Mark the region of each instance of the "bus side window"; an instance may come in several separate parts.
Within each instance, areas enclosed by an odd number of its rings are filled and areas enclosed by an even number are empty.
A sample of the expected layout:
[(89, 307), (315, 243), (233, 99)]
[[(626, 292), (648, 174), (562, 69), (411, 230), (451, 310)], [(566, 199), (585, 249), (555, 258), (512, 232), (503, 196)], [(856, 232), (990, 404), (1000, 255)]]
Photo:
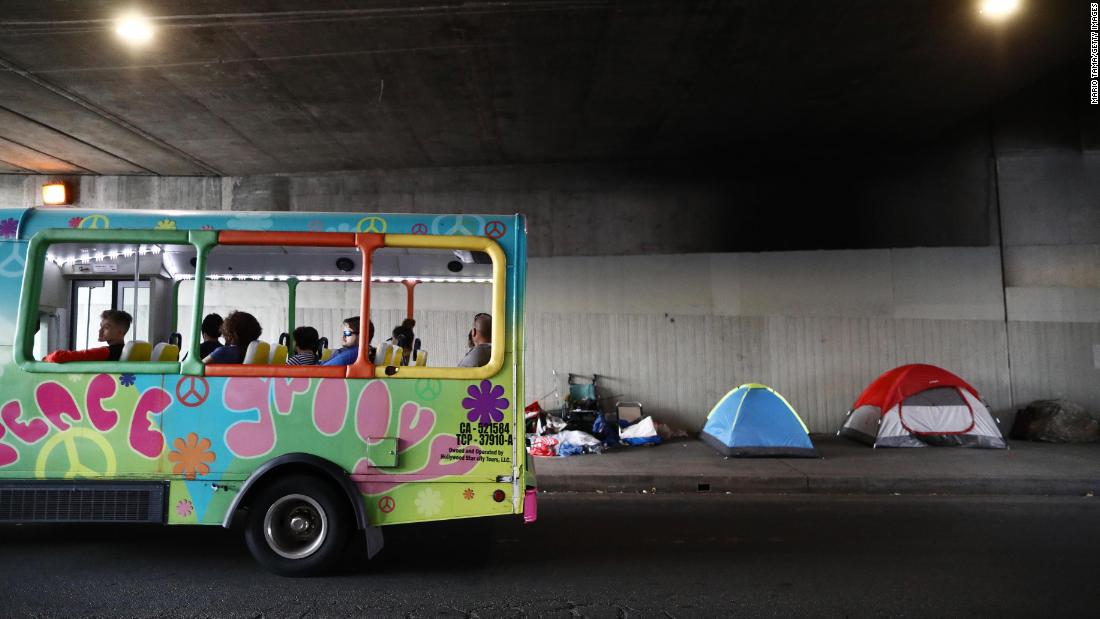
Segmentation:
[[(373, 258), (373, 278), (370, 289), (372, 318), (378, 332), (374, 344), (380, 349), (381, 365), (399, 365), (426, 368), (455, 368), (472, 369), (488, 364), (490, 350), (504, 346), (504, 342), (493, 343), (490, 333), (478, 333), (477, 342), (471, 340), (474, 318), (481, 314), (492, 316), (495, 287), (492, 257), (484, 251), (447, 249), (448, 238), (439, 237), (440, 247), (422, 247), (386, 246), (375, 251)], [(469, 355), (481, 361), (473, 365), (466, 360)], [(406, 327), (411, 327), (411, 338)], [(400, 364), (391, 361), (400, 358)]]
[[(153, 345), (166, 341), (171, 331), (172, 292), (178, 264), (187, 263), (196, 255), (195, 247), (187, 243), (187, 233), (155, 230), (143, 231), (95, 229), (81, 230), (48, 230), (37, 233), (30, 242), (41, 262), (28, 269), (24, 290), (38, 290), (38, 298), (21, 300), (15, 358), (28, 371), (58, 372), (60, 368), (43, 366), (38, 363), (86, 363), (69, 366), (74, 373), (122, 371), (122, 366), (90, 366), (87, 362), (111, 364), (124, 361), (125, 345), (137, 342), (149, 342)], [(172, 370), (172, 365), (129, 366), (127, 370), (150, 373)], [(170, 354), (164, 358), (171, 364)]]

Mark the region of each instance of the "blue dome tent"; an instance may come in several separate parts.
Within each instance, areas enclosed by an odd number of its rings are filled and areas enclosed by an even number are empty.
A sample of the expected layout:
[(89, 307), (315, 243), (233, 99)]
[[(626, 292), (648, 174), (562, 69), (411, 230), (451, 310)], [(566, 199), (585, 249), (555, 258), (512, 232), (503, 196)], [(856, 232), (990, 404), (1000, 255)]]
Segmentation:
[(791, 405), (779, 394), (766, 385), (750, 383), (742, 385), (726, 394), (711, 410), (700, 436), (703, 441), (725, 456), (750, 457), (757, 456), (820, 457), (810, 440), (806, 426)]

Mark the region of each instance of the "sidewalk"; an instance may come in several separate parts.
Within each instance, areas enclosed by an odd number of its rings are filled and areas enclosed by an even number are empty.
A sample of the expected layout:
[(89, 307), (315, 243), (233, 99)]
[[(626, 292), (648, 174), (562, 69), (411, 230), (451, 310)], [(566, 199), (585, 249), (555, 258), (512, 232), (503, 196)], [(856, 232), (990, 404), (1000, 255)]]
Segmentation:
[(1013, 495), (1100, 495), (1100, 443), (1068, 445), (1012, 441), (1008, 450), (954, 448), (876, 449), (834, 436), (812, 435), (812, 439), (823, 459), (768, 458), (725, 458), (695, 439), (682, 439), (654, 447), (619, 448), (600, 455), (585, 455), (560, 458), (534, 458), (539, 490), (557, 492), (688, 492), (780, 494), (894, 494)]

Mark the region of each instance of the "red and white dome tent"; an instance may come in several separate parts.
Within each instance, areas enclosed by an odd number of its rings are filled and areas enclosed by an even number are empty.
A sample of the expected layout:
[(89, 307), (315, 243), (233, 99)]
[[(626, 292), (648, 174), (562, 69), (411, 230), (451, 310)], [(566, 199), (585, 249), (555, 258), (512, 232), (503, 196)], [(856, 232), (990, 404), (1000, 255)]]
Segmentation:
[(974, 388), (959, 377), (941, 368), (925, 364), (911, 364), (898, 367), (883, 374), (870, 384), (855, 402), (838, 434), (877, 447), (961, 446), (1003, 449), (1007, 446), (996, 422)]

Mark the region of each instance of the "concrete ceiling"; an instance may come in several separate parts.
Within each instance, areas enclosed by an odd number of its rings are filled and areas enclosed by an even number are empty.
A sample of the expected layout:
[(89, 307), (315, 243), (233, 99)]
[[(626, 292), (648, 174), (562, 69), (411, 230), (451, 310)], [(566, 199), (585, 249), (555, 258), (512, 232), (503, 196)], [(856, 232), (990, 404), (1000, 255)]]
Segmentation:
[(509, 2), (388, 2), (249, 0), (231, 2), (150, 0), (139, 5), (158, 27), (153, 43), (140, 51), (125, 47), (113, 35), (113, 20), (131, 1), (4, 0), (0, 23), (0, 173), (206, 175), (241, 175), (374, 169), (605, 160), (702, 158), (754, 149), (793, 150), (815, 145), (922, 142), (1082, 55), (1087, 43), (1084, 2), (1031, 0), (1015, 22), (997, 27), (980, 20), (970, 0), (731, 1), (671, 0), (620, 2), (605, 0), (532, 0)]

